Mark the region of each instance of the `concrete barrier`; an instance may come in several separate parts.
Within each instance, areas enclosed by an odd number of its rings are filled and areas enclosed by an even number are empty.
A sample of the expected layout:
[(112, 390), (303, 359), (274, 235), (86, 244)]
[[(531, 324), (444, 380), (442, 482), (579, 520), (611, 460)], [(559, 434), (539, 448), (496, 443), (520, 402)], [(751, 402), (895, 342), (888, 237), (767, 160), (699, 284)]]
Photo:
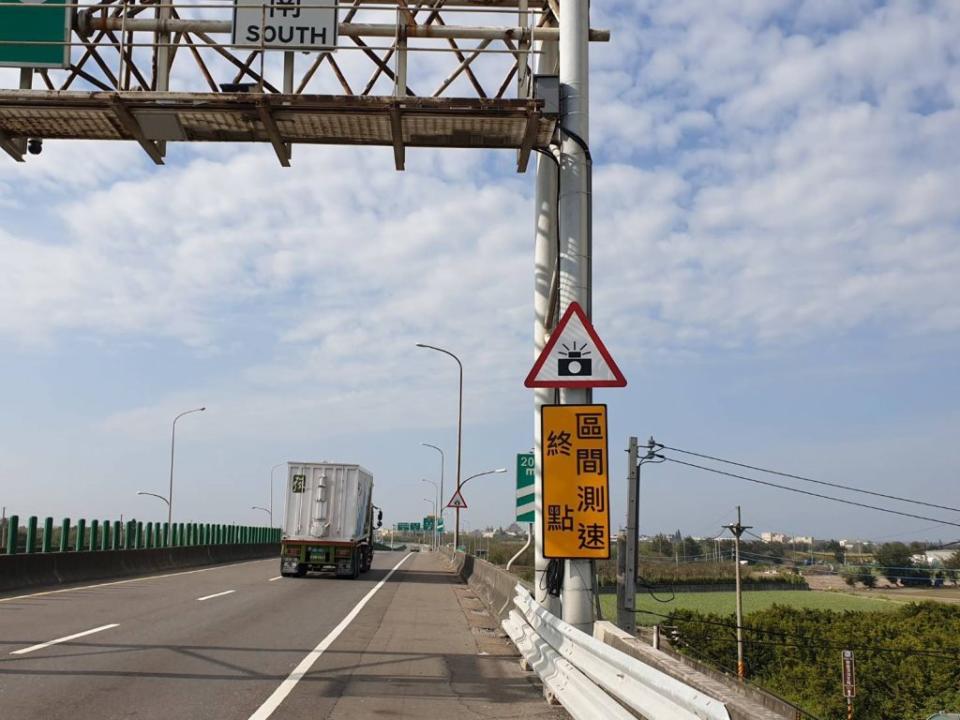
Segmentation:
[(444, 551), (458, 574), (477, 594), (494, 616), (501, 620), (507, 617), (511, 608), (516, 585), (519, 581), (531, 591), (532, 587), (515, 576), (486, 561), (461, 552), (453, 553), (448, 550)]
[(274, 557), (279, 558), (279, 544), (231, 544), (217, 545), (128, 550), (0, 555), (0, 592), (33, 587), (111, 579), (169, 571), (200, 566)]

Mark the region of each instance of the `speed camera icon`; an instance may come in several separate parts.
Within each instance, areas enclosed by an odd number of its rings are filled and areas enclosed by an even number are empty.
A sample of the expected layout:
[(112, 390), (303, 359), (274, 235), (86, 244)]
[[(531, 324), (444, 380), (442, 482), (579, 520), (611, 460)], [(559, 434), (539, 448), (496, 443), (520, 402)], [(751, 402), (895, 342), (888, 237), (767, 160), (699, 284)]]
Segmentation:
[(559, 377), (588, 377), (592, 375), (592, 360), (586, 356), (591, 354), (591, 351), (587, 349), (588, 345), (585, 343), (578, 347), (575, 341), (570, 348), (565, 343), (561, 346), (565, 349), (558, 353), (564, 357), (558, 358), (558, 368), (557, 372)]

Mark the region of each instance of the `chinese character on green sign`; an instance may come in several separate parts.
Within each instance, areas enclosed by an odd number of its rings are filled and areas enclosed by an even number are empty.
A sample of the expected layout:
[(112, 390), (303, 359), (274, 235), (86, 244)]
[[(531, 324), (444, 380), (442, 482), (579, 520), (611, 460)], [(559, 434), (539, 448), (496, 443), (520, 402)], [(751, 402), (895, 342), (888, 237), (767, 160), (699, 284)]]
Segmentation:
[(69, 67), (70, 49), (68, 45), (73, 10), (65, 0), (0, 0), (0, 66), (17, 67)]

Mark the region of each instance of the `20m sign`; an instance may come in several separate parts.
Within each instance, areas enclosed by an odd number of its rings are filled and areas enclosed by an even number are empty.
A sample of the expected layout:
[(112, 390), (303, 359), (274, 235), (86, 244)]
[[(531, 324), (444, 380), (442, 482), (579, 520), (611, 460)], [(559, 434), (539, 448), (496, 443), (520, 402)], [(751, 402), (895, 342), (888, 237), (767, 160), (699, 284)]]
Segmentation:
[(286, 50), (335, 50), (337, 42), (338, 18), (335, 0), (268, 0), (259, 3), (254, 0), (236, 0), (234, 12), (233, 44), (239, 46)]
[(0, 67), (60, 68), (69, 66), (70, 51), (69, 42), (73, 9), (67, 6), (67, 0), (0, 0)]

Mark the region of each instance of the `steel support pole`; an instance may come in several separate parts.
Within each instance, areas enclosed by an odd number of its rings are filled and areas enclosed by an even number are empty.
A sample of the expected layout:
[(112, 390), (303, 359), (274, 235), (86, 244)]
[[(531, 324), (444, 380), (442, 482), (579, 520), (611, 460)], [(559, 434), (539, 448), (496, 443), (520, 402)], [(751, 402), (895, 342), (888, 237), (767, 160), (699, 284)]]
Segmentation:
[[(539, 154), (537, 164), (535, 199), (536, 204), (535, 231), (534, 302), (534, 359), (540, 356), (552, 328), (547, 326), (551, 319), (552, 290), (555, 282), (557, 257), (557, 205), (558, 163)], [(534, 584), (536, 601), (552, 614), (560, 616), (560, 599), (547, 593), (545, 575), (548, 562), (543, 556), (541, 422), (541, 406), (554, 401), (554, 390), (546, 388), (535, 388), (534, 393), (535, 518), (533, 523), (534, 545)], [(558, 56), (556, 44), (541, 43), (538, 70), (542, 74), (557, 73)]]
[[(573, 302), (578, 302), (591, 315), (589, 172), (590, 166), (586, 150), (573, 136), (586, 143), (589, 135), (588, 104), (589, 3), (578, 0), (560, 0), (559, 76), (561, 97), (560, 125), (570, 133), (562, 132), (559, 213), (561, 237), (560, 260), (560, 290), (561, 310), (565, 310)], [(591, 560), (567, 560), (564, 565), (562, 597), (562, 620), (592, 635), (595, 614), (593, 600), (594, 569)], [(561, 389), (561, 404), (590, 403), (591, 391), (582, 389)]]

